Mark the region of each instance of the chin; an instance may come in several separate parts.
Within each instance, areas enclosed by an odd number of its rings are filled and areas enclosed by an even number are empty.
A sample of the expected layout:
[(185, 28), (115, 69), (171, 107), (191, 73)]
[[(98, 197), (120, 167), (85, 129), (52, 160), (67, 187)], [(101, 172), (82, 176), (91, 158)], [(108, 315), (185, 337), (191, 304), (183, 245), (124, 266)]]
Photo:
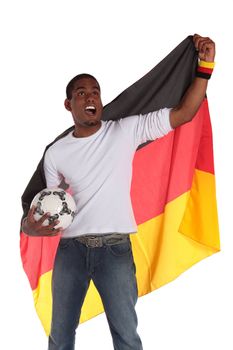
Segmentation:
[(87, 126), (95, 126), (99, 124), (101, 122), (98, 120), (89, 120), (91, 121), (86, 121), (85, 124)]

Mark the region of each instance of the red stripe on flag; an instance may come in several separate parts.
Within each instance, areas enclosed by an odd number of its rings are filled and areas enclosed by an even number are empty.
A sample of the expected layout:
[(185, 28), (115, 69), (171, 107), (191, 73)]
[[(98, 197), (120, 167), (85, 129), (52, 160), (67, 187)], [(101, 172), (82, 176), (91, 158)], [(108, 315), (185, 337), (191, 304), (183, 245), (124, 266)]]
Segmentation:
[(53, 268), (55, 255), (60, 238), (60, 236), (48, 237), (32, 237), (25, 234), (21, 232), (20, 239), (20, 248), (22, 261), (25, 272), (29, 280), (32, 290), (36, 289), (37, 287), (40, 276), (49, 271)]
[(208, 107), (208, 101), (209, 100), (205, 99), (202, 106), (204, 116), (203, 121), (202, 135), (201, 136), (198, 154), (197, 156), (196, 167), (197, 169), (208, 172), (214, 174), (214, 162), (213, 149), (212, 130), (209, 112)]
[[(208, 110), (207, 101), (205, 100), (192, 122), (186, 124), (164, 137), (153, 142), (136, 152), (133, 165), (133, 174), (131, 190), (131, 195), (135, 217), (137, 224), (141, 224), (146, 221), (149, 220), (162, 213), (166, 204), (187, 191), (191, 188), (192, 180), (195, 167), (201, 170), (213, 173), (212, 143), (211, 132)], [(203, 125), (206, 130), (204, 135), (202, 135), (203, 131)], [(201, 146), (199, 151), (200, 142), (201, 140)]]

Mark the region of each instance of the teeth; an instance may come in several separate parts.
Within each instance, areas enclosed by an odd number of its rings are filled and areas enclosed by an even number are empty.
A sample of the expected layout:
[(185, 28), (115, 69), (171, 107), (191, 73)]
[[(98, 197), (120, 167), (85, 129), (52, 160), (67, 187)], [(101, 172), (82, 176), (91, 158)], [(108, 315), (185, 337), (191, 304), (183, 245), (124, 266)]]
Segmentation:
[(88, 106), (84, 109), (87, 110), (94, 110), (97, 109), (93, 106)]

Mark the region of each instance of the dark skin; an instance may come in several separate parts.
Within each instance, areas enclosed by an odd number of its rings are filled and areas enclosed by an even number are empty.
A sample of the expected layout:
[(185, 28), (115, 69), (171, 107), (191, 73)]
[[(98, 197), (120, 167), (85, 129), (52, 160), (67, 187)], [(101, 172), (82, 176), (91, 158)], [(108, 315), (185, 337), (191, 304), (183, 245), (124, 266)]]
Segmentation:
[[(99, 84), (97, 83), (95, 79), (89, 78), (84, 78), (76, 81), (72, 94), (72, 98), (70, 100), (66, 99), (64, 103), (66, 109), (71, 112), (75, 125), (74, 137), (87, 137), (93, 134), (98, 131), (101, 126), (101, 119), (103, 108), (102, 102), (101, 100)], [(88, 111), (87, 107), (94, 107), (93, 111)]]
[[(71, 112), (75, 124), (74, 137), (87, 137), (93, 134), (99, 130), (101, 126), (101, 119), (103, 108), (100, 93), (99, 85), (95, 79), (89, 78), (83, 78), (76, 82), (72, 93), (72, 97), (70, 100), (66, 99), (64, 103), (66, 109)], [(205, 96), (208, 82), (208, 80), (202, 78), (196, 77), (186, 92), (179, 105), (172, 109), (170, 115), (170, 121), (171, 125), (174, 129), (192, 120), (199, 108)], [(40, 220), (36, 222), (33, 216), (36, 207), (32, 207), (29, 211), (27, 218), (25, 218), (22, 224), (22, 230), (27, 234), (33, 236), (53, 236), (59, 234), (63, 228), (54, 228), (59, 222), (59, 220), (50, 225), (44, 226), (41, 224), (48, 218), (49, 214), (47, 213), (42, 216)], [(204, 61), (213, 62), (215, 57), (215, 43), (209, 38), (195, 34), (192, 38), (200, 59)]]

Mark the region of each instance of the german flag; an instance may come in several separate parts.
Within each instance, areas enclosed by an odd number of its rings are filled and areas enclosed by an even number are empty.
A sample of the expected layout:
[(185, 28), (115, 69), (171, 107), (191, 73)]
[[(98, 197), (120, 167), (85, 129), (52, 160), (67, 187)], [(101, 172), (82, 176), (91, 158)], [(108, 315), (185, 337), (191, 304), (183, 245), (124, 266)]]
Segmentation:
[[(207, 98), (205, 98), (192, 122), (183, 125), (162, 138), (142, 145), (136, 151), (133, 164), (133, 174), (131, 190), (131, 197), (138, 230), (137, 234), (131, 236), (134, 257), (136, 265), (139, 296), (145, 295), (171, 281), (194, 264), (220, 250), (213, 156), (212, 135)], [(142, 114), (165, 107), (173, 107), (177, 105), (188, 87), (194, 78), (198, 59), (191, 35), (178, 45), (170, 54), (145, 76), (124, 91), (114, 100), (104, 108), (103, 120), (111, 120), (142, 113)], [(47, 335), (50, 331), (52, 308), (51, 280), (55, 255), (60, 237), (30, 237), (21, 232), (20, 244), (23, 267), (28, 277), (33, 293), (36, 310)], [(22, 196), (22, 203), (25, 217), (35, 194), (46, 187), (42, 158)], [(97, 291), (92, 283), (89, 288), (82, 310), (81, 323), (103, 312), (103, 306)], [(73, 129), (73, 125), (53, 141), (46, 149)]]

